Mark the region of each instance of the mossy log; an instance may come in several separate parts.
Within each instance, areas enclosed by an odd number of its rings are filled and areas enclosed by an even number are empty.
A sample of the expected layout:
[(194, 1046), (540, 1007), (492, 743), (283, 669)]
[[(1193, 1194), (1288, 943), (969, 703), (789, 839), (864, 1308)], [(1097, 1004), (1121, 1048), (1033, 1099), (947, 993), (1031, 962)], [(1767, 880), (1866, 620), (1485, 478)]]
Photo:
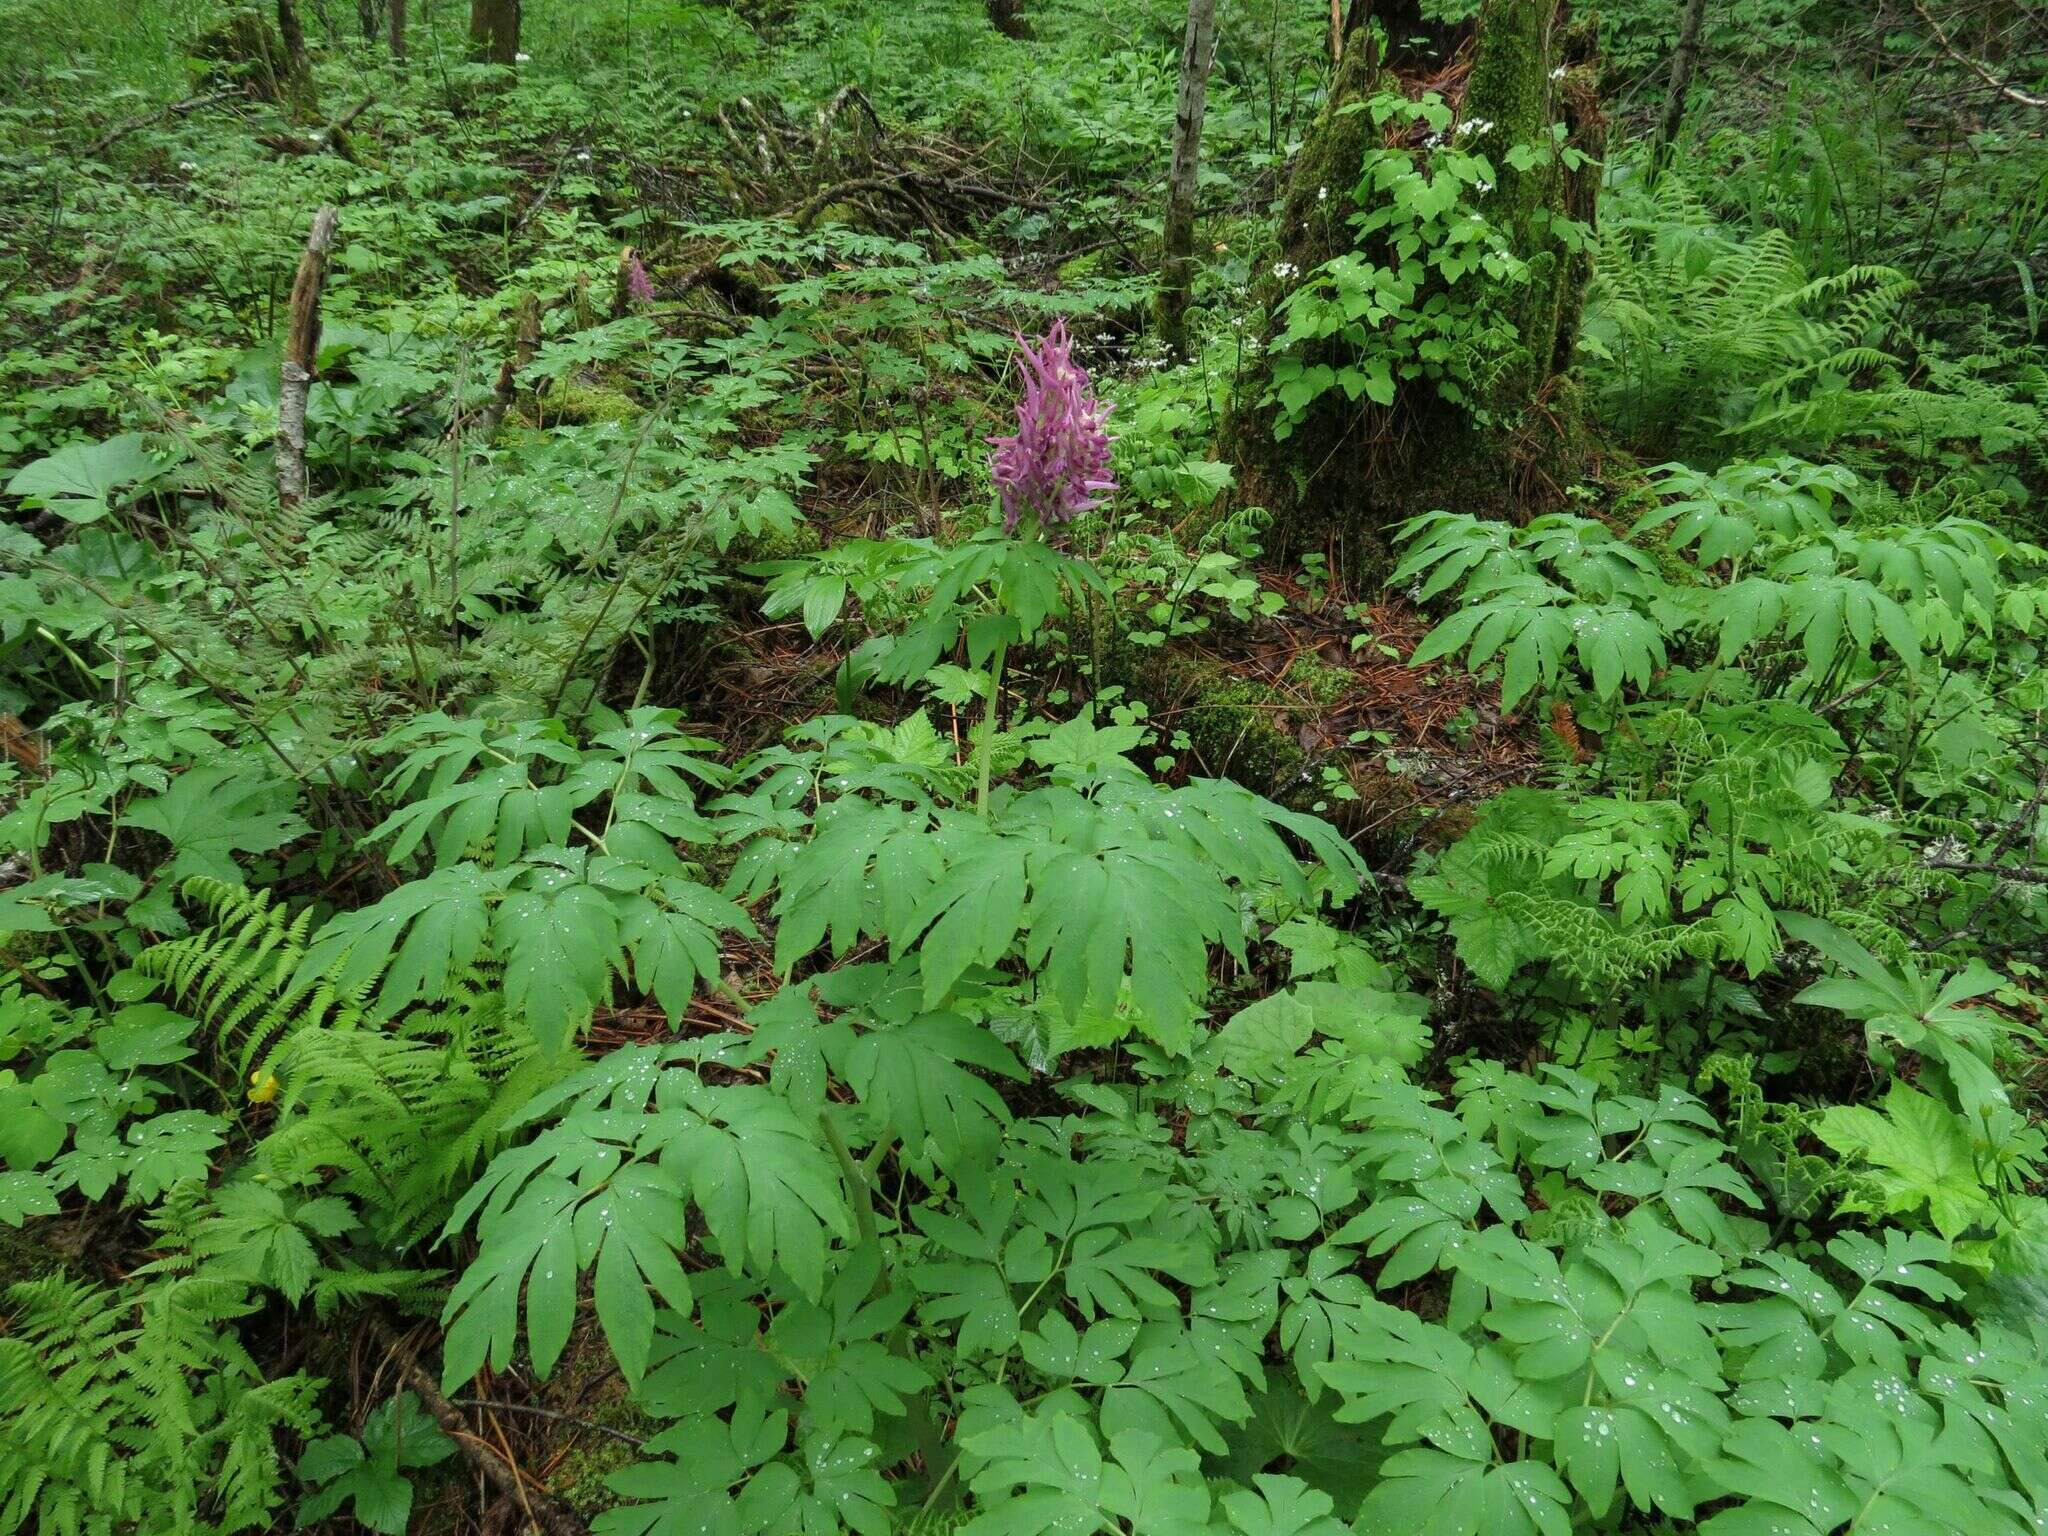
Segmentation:
[[(1445, 400), (1425, 381), (1405, 382), (1388, 407), (1332, 389), (1313, 401), (1289, 438), (1275, 441), (1265, 356), (1246, 369), (1225, 428), (1225, 450), (1239, 464), (1243, 497), (1276, 515), (1268, 552), (1281, 555), (1326, 546), (1354, 576), (1383, 568), (1387, 527), (1436, 506), (1507, 516), (1524, 508), (1536, 492), (1562, 486), (1576, 439), (1576, 393), (1567, 384), (1591, 261), (1557, 234), (1555, 219), (1592, 223), (1603, 140), (1590, 26), (1571, 22), (1567, 0), (1486, 0), (1468, 36), (1426, 38), (1418, 50), (1396, 4), (1385, 19), (1398, 48), (1365, 25), (1373, 6), (1353, 4), (1346, 45), (1324, 106), (1309, 129), (1290, 175), (1278, 232), (1279, 259), (1266, 296), (1277, 305), (1288, 285), (1349, 250), (1390, 265), (1389, 254), (1357, 239), (1352, 198), (1368, 151), (1383, 141), (1364, 104), (1380, 92), (1441, 90), (1497, 173), (1477, 207), (1530, 269), (1526, 282), (1498, 295), (1520, 343), (1493, 365), (1477, 412)], [(1555, 123), (1584, 161), (1546, 153), (1525, 171), (1507, 163), (1511, 146), (1549, 144)], [(1340, 367), (1350, 359), (1348, 344), (1336, 340), (1305, 360)]]

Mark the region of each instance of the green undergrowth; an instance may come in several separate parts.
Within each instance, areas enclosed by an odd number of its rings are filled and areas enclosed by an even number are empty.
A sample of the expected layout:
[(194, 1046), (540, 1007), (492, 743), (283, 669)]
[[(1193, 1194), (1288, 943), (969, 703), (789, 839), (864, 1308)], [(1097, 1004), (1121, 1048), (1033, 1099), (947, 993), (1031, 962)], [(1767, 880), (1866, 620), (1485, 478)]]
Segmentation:
[[(1206, 134), (1190, 356), (1169, 360), (1147, 332), (1183, 5), (1029, 5), (1030, 40), (1001, 36), (980, 3), (529, 7), (515, 66), (468, 63), (465, 16), (415, 13), (403, 65), (343, 7), (300, 7), (310, 52), (271, 98), (226, 78), (206, 6), (0, 5), (0, 847), (0, 1532), (491, 1531), (521, 1519), (598, 1536), (1106, 1532), (1119, 1536), (1930, 1536), (2034, 1531), (2048, 1520), (2048, 1229), (2040, 1091), (2048, 830), (2038, 199), (2032, 119), (1906, 24), (1790, 0), (1713, 7), (1701, 87), (1669, 163), (1653, 166), (1641, 104), (1660, 95), (1676, 8), (1620, 2), (1570, 84), (1607, 102), (1598, 218), (1532, 230), (1475, 219), (1505, 175), (1463, 117), (1460, 71), (1323, 139), (1335, 229), (1393, 187), (1392, 261), (1286, 273), (1312, 191), (1296, 154), (1332, 89), (1322, 12), (1226, 3)], [(1425, 389), (1415, 463), (1349, 548), (1266, 493), (1317, 473), (1265, 394), (1289, 332), (1345, 349), (1301, 406)], [(1016, 347), (1060, 319), (1109, 415), (1111, 488), (1072, 521), (1002, 523), (987, 442), (1016, 424)], [(1530, 250), (1594, 263), (1570, 370), (1534, 395), (1483, 370)], [(339, 208), (307, 413), (307, 496), (278, 495), (281, 333), (308, 226)], [(2036, 92), (2031, 54), (1931, 0), (1955, 37)], [(1500, 454), (1459, 456), (1494, 388), (1532, 424)], [(1424, 25), (1542, 20), (1529, 5), (1425, 0)], [(1402, 230), (1453, 269), (1435, 303), (1400, 268)], [(268, 5), (226, 24), (284, 46)]]

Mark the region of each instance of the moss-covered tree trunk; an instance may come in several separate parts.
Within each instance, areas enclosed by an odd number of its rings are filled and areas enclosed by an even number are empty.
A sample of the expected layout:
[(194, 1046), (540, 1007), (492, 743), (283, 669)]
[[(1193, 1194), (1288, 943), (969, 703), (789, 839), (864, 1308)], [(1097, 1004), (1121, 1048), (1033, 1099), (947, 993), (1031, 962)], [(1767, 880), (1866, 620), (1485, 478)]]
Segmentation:
[[(1481, 151), (1495, 168), (1494, 182), (1478, 192), (1476, 208), (1529, 268), (1525, 281), (1499, 283), (1483, 296), (1511, 326), (1518, 343), (1487, 357), (1481, 397), (1455, 405), (1422, 378), (1402, 382), (1389, 405), (1333, 388), (1316, 397), (1286, 439), (1275, 441), (1270, 357), (1251, 357), (1242, 372), (1226, 431), (1226, 449), (1240, 466), (1243, 498), (1276, 514), (1268, 550), (1281, 554), (1330, 544), (1348, 569), (1373, 568), (1385, 559), (1384, 531), (1395, 521), (1438, 507), (1508, 515), (1562, 482), (1574, 415), (1567, 380), (1591, 264), (1556, 220), (1592, 221), (1603, 142), (1589, 29), (1573, 26), (1566, 0), (1486, 0), (1466, 37), (1416, 32), (1412, 3), (1381, 3), (1384, 44), (1364, 25), (1375, 9), (1369, 0), (1353, 0), (1346, 43), (1326, 103), (1307, 134), (1291, 172), (1281, 215), (1278, 260), (1264, 281), (1275, 305), (1325, 263), (1349, 251), (1387, 267), (1397, 256), (1354, 231), (1354, 195), (1368, 151), (1388, 141), (1363, 106), (1381, 92), (1439, 92), (1458, 114), (1449, 140)], [(1342, 367), (1359, 361), (1353, 342), (1308, 342), (1304, 360)], [(1519, 170), (1508, 159), (1515, 145), (1542, 150)], [(1557, 154), (1552, 125), (1561, 124), (1571, 156)]]

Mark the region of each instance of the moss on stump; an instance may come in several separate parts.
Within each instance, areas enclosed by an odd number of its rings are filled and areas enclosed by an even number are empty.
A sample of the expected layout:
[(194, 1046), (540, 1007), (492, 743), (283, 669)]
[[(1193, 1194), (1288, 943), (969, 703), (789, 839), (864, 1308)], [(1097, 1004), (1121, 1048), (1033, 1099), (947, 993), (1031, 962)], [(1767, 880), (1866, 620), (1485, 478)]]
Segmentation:
[[(1439, 507), (1503, 516), (1519, 514), (1537, 495), (1573, 476), (1567, 462), (1577, 441), (1576, 393), (1563, 383), (1575, 346), (1591, 261), (1562, 221), (1591, 221), (1605, 136), (1597, 96), (1590, 25), (1573, 25), (1561, 0), (1485, 0), (1473, 31), (1472, 60), (1458, 107), (1471, 141), (1496, 168), (1496, 180), (1477, 205), (1530, 270), (1527, 280), (1499, 297), (1518, 344), (1495, 364), (1476, 411), (1445, 401), (1428, 382), (1411, 381), (1384, 407), (1330, 389), (1313, 401), (1287, 440), (1273, 440), (1273, 407), (1262, 402), (1271, 378), (1263, 357), (1246, 371), (1225, 429), (1225, 450), (1239, 465), (1242, 498), (1275, 514), (1271, 554), (1326, 547), (1341, 569), (1356, 578), (1384, 573), (1387, 529), (1400, 520)], [(1348, 221), (1366, 153), (1382, 141), (1363, 105), (1383, 90), (1418, 94), (1423, 82), (1386, 67), (1363, 35), (1348, 48), (1290, 174), (1279, 230), (1280, 272), (1307, 274), (1348, 250), (1389, 266), (1391, 254), (1358, 241)], [(1334, 340), (1307, 348), (1303, 361), (1340, 367), (1353, 359), (1348, 344)], [(1533, 163), (1518, 170), (1507, 159), (1515, 146), (1544, 147)], [(1557, 123), (1576, 167), (1549, 149)], [(1270, 278), (1267, 299), (1283, 298), (1280, 278)]]

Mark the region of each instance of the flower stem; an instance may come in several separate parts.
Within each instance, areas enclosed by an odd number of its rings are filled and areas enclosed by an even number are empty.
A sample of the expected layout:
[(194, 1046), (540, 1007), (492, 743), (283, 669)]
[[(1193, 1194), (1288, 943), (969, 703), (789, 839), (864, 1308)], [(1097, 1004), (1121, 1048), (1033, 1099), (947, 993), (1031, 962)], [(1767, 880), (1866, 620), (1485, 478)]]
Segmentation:
[(1008, 645), (1008, 641), (999, 641), (991, 659), (985, 708), (981, 724), (981, 737), (978, 747), (978, 770), (977, 813), (986, 821), (988, 813), (992, 759), (1001, 682)]

